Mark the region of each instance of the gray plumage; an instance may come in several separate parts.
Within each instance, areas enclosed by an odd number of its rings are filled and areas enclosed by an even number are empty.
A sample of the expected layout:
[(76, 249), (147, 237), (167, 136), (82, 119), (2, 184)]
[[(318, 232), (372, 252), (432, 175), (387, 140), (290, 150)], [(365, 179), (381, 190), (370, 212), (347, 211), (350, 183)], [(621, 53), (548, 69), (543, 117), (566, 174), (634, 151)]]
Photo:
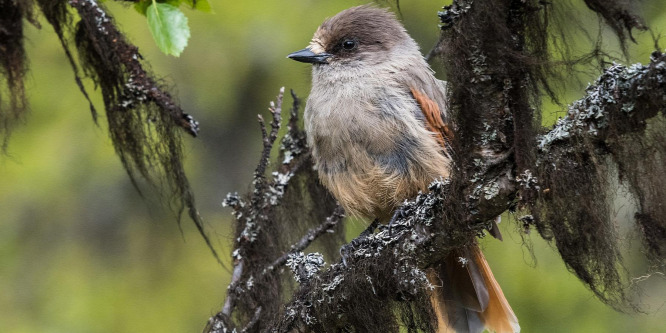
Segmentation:
[[(436, 79), (421, 54), (417, 45), (393, 14), (386, 10), (368, 6), (361, 6), (348, 9), (327, 20), (319, 27), (307, 48), (288, 55), (295, 60), (312, 63), (312, 89), (307, 101), (304, 120), (308, 140), (321, 181), (328, 188), (349, 214), (387, 221), (402, 202), (425, 190), (435, 178), (450, 176), (451, 160), (446, 147), (450, 134), (446, 123), (446, 91), (444, 83)], [(436, 288), (431, 294), (431, 303), (438, 322), (439, 332), (480, 333), (486, 328), (502, 333), (519, 332), (517, 320), (477, 245), (453, 251), (446, 259), (427, 270), (428, 278)], [(455, 253), (461, 253), (469, 263), (461, 266)]]
[[(326, 64), (314, 64), (312, 74), (312, 90), (305, 109), (305, 127), (321, 180), (333, 193), (349, 214), (387, 219), (393, 210), (406, 199), (425, 189), (434, 178), (449, 176), (450, 160), (431, 132), (425, 128), (423, 114), (410, 90), (410, 86), (433, 87), (424, 93), (434, 97), (441, 111), (446, 111), (444, 87), (442, 82), (436, 79), (421, 54), (417, 45), (390, 12), (370, 7), (354, 7), (328, 20), (317, 30), (310, 46), (312, 50), (332, 53)], [(354, 53), (335, 49), (335, 45), (346, 39), (356, 40), (358, 49)]]

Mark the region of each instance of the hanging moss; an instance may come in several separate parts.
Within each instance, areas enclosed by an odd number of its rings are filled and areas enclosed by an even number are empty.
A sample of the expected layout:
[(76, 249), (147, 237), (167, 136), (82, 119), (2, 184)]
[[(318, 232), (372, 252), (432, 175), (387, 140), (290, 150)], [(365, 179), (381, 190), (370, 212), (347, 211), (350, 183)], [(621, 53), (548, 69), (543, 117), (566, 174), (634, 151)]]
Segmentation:
[(36, 24), (32, 16), (33, 3), (29, 0), (22, 1), (6, 0), (0, 0), (0, 145), (2, 152), (6, 150), (11, 130), (23, 117), (27, 109), (27, 103), (24, 85), (24, 76), (27, 71), (27, 63), (24, 45), (24, 37), (23, 30), (24, 20), (29, 20)]
[(642, 235), (647, 254), (657, 268), (663, 267), (666, 238), (665, 179), (666, 150), (663, 115), (666, 104), (663, 94), (666, 83), (666, 55), (655, 53), (650, 64), (645, 66), (639, 64), (628, 67), (614, 64), (586, 91), (586, 97), (571, 105), (567, 116), (559, 121), (553, 130), (539, 138), (540, 158), (536, 175), (541, 188), (535, 195), (537, 199), (532, 209), (533, 223), (544, 238), (554, 240), (565, 263), (600, 299), (617, 308), (633, 305), (627, 299), (626, 288), (619, 249), (621, 240), (616, 233), (610, 209), (610, 199), (617, 183), (626, 184), (638, 207), (636, 218), (637, 226)]
[[(132, 45), (118, 29), (113, 19), (107, 12), (105, 7), (93, 0), (37, 0), (39, 6), (48, 22), (53, 26), (74, 71), (76, 83), (89, 103), (93, 119), (97, 120), (97, 113), (81, 80), (81, 70), (101, 88), (110, 135), (115, 149), (132, 182), (140, 192), (145, 183), (154, 190), (180, 215), (186, 210), (213, 253), (218, 257), (205, 231), (203, 222), (195, 206), (195, 201), (183, 167), (181, 129), (196, 137), (199, 124), (190, 116), (183, 112), (165, 86), (144, 69), (142, 58), (136, 46)], [(78, 62), (74, 59), (71, 44), (76, 47)], [(69, 12), (69, 6), (75, 10), (78, 17)]]

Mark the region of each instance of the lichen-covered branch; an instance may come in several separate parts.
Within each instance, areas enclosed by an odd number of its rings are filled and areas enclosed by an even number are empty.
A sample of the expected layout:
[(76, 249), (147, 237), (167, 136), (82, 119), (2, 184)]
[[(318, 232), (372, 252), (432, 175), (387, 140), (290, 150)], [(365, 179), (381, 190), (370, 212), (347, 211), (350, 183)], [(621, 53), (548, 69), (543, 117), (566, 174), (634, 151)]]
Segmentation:
[(34, 14), (40, 11), (48, 23), (52, 25), (73, 70), (74, 80), (89, 104), (93, 119), (97, 123), (97, 112), (83, 83), (83, 77), (90, 77), (101, 90), (110, 136), (115, 149), (132, 182), (140, 192), (146, 183), (178, 216), (178, 221), (185, 209), (217, 259), (218, 256), (205, 232), (203, 222), (196, 208), (194, 197), (183, 167), (181, 129), (193, 136), (197, 136), (198, 124), (194, 118), (184, 112), (168, 91), (167, 87), (145, 69), (144, 61), (136, 46), (129, 42), (103, 4), (95, 0), (0, 0), (0, 139), (1, 151), (6, 149), (10, 132), (21, 119), (27, 108), (23, 79), (27, 69), (27, 57), (25, 53), (23, 27), (27, 21), (40, 28)]
[(430, 193), (421, 195), (401, 208), (403, 214), (376, 233), (346, 245), (350, 256), (325, 268), (317, 257), (303, 254), (293, 258), (290, 265), (300, 285), (292, 300), (271, 327), (272, 332), (310, 331), (315, 332), (384, 332), (406, 327), (408, 331), (433, 331), (427, 298), (429, 285), (423, 271), (452, 249), (472, 242), (488, 228), (488, 221), (509, 208), (526, 210), (529, 214), (520, 219), (527, 232), (533, 225), (545, 239), (554, 241), (565, 263), (602, 301), (619, 309), (633, 306), (628, 297), (619, 250), (620, 237), (615, 233), (607, 195), (615, 184), (610, 179), (616, 169), (638, 202), (637, 222), (644, 235), (646, 247), (654, 263), (662, 268), (666, 239), (665, 183), (666, 147), (662, 114), (666, 97), (663, 54), (655, 54), (649, 66), (613, 66), (604, 73), (583, 99), (573, 103), (568, 116), (547, 134), (538, 128), (539, 118), (535, 109), (540, 91), (547, 83), (546, 19), (540, 7), (548, 4), (527, 1), (487, 2), (456, 1), (443, 16), (446, 29), (436, 52), (450, 62), (449, 81), (454, 115), (451, 120), (456, 126), (456, 170), (451, 179), (433, 183)]
[[(280, 141), (280, 150), (275, 169), (268, 178), (266, 174), (271, 162), (271, 155), (281, 127), (284, 92), (283, 87), (269, 109), (272, 118), (269, 132), (262, 117), (258, 116), (262, 135), (263, 149), (254, 175), (252, 192), (246, 197), (229, 193), (223, 204), (232, 208), (237, 223), (235, 246), (232, 256), (234, 263), (232, 278), (222, 310), (210, 319), (204, 332), (245, 331), (262, 331), (280, 310), (285, 288), (294, 283), (290, 276), (283, 273), (283, 269), (290, 256), (303, 250), (316, 242), (330, 253), (335, 253), (342, 242), (343, 235), (340, 222), (344, 214), (329, 194), (319, 184), (313, 174), (311, 159), (305, 143), (305, 135), (299, 126), (298, 117), (299, 100), (292, 91), (294, 103), (290, 111), (287, 131)], [(323, 242), (321, 238), (326, 238), (329, 242)]]
[[(229, 293), (221, 312), (217, 315), (225, 321), (209, 322), (210, 329), (233, 328), (226, 325), (232, 325), (231, 316), (234, 308), (238, 306), (238, 299), (244, 295), (246, 289), (251, 289), (254, 285), (254, 276), (250, 275), (245, 271), (246, 267), (253, 268), (261, 264), (262, 256), (258, 254), (262, 242), (270, 245), (271, 241), (265, 229), (266, 218), (271, 215), (271, 207), (277, 205), (281, 197), (278, 191), (269, 191), (286, 183), (290, 177), (288, 173), (275, 183), (267, 182), (265, 175), (266, 168), (270, 162), (270, 154), (281, 125), (281, 117), (284, 88), (281, 88), (275, 102), (271, 102), (270, 112), (272, 117), (270, 135), (267, 131), (263, 117), (259, 114), (258, 119), (262, 136), (263, 147), (259, 162), (254, 174), (253, 190), (249, 201), (235, 194), (229, 194), (222, 204), (234, 209), (233, 215), (238, 219), (237, 229), (236, 248), (232, 254), (234, 265), (231, 282), (228, 289)], [(280, 281), (273, 276), (272, 279), (262, 279), (258, 287), (273, 288), (280, 288), (275, 284)], [(254, 321), (255, 314), (254, 310), (247, 323)], [(258, 302), (248, 306), (255, 308), (262, 306)], [(250, 308), (242, 308), (241, 311), (246, 311)]]
[[(383, 313), (382, 308), (399, 309), (399, 316), (411, 318), (418, 329), (428, 331), (429, 320), (418, 316), (413, 307), (425, 300), (429, 286), (423, 272), (424, 268), (440, 259), (446, 250), (465, 244), (472, 236), (481, 234), (486, 226), (472, 223), (482, 212), (468, 211), (465, 220), (469, 228), (461, 230), (452, 218), (451, 212), (456, 210), (453, 206), (474, 207), (461, 202), (454, 194), (451, 182), (439, 181), (432, 184), (430, 193), (422, 194), (402, 207), (404, 214), (393, 221), (390, 226), (380, 226), (379, 231), (355, 244), (345, 265), (340, 261), (321, 272), (301, 281), (301, 286), (272, 328), (273, 332), (307, 331), (324, 332), (353, 327), (353, 331), (373, 331), (372, 327), (392, 322), (395, 318)], [(642, 135), (666, 105), (666, 55), (654, 54), (651, 64), (627, 67), (616, 65), (608, 69), (582, 99), (572, 104), (568, 116), (562, 120), (549, 132), (539, 137), (538, 165), (550, 165), (546, 172), (555, 172), (564, 163), (569, 163), (566, 155), (581, 148), (571, 141), (615, 142), (614, 145), (621, 145), (622, 135)], [(529, 219), (538, 226), (550, 228), (555, 236), (542, 233), (547, 239), (555, 238), (557, 246), (566, 262), (601, 299), (612, 305), (620, 305), (624, 303), (623, 285), (617, 272), (618, 259), (614, 247), (608, 248), (604, 243), (615, 244), (619, 238), (596, 226), (590, 231), (578, 230), (576, 226), (594, 223), (590, 220), (567, 220), (557, 219), (544, 226)], [(513, 202), (518, 188), (537, 192), (534, 197), (538, 200), (547, 200), (542, 196), (558, 196), (559, 188), (549, 188), (548, 178), (538, 179), (543, 171), (533, 174), (528, 170), (514, 180), (510, 173), (499, 177), (514, 193), (497, 195), (507, 202)], [(558, 233), (566, 227), (573, 233), (577, 232), (589, 245), (568, 242), (573, 235)], [(497, 168), (510, 170), (514, 162), (511, 158), (502, 158), (493, 165)], [(658, 226), (652, 226), (650, 230), (659, 230), (656, 234), (646, 236), (654, 240), (651, 244), (664, 241), (664, 234)], [(544, 206), (538, 205), (534, 215), (549, 217)], [(570, 191), (580, 191), (584, 183), (569, 187)], [(567, 218), (567, 205), (556, 212)], [(590, 236), (591, 231), (607, 239), (599, 240)], [(371, 309), (372, 316), (357, 309)], [(613, 150), (603, 150), (598, 154), (612, 154)], [(481, 188), (495, 186), (490, 183), (482, 184)], [(623, 123), (622, 129), (609, 129)], [(603, 223), (607, 226), (612, 222), (609, 218)], [(573, 196), (572, 200), (582, 201), (580, 197)], [(595, 263), (594, 259), (609, 259)], [(585, 149), (576, 153), (585, 154)], [(606, 253), (596, 252), (612, 250)]]
[(460, 201), (451, 192), (452, 188), (450, 182), (439, 180), (431, 184), (429, 193), (422, 194), (402, 207), (404, 214), (395, 218), (389, 226), (380, 226), (379, 231), (354, 242), (344, 262), (339, 261), (318, 274), (310, 274), (308, 279), (300, 279), (301, 284), (294, 297), (271, 328), (273, 332), (309, 331), (316, 332), (332, 332), (348, 330), (358, 332), (376, 332), (378, 327), (397, 332), (401, 322), (411, 330), (429, 332), (434, 330), (427, 293), (432, 289), (426, 276), (424, 268), (446, 255), (448, 249), (467, 244), (484, 229), (483, 225), (472, 225), (466, 229), (461, 229), (454, 223), (439, 223), (443, 220), (448, 222), (448, 204)]
[(286, 263), (289, 257), (289, 256), (304, 250), (314, 241), (325, 233), (328, 232), (334, 232), (334, 227), (341, 222), (344, 216), (344, 210), (338, 205), (331, 216), (327, 217), (323, 223), (317, 227), (310, 230), (296, 243), (291, 246), (289, 251), (277, 259), (266, 268), (266, 272), (272, 271)]
[(559, 120), (551, 131), (538, 137), (538, 158), (534, 170), (535, 184), (529, 189), (535, 198), (531, 204), (531, 215), (524, 223), (535, 226), (544, 238), (554, 240), (564, 261), (580, 279), (586, 283), (594, 293), (607, 303), (620, 307), (626, 304), (626, 280), (622, 275), (619, 239), (612, 222), (611, 201), (617, 183), (626, 187), (630, 198), (636, 202), (637, 210), (635, 216), (638, 231), (642, 235), (646, 252), (655, 269), (665, 269), (666, 245), (666, 185), (665, 174), (666, 150), (664, 114), (666, 107), (666, 55), (655, 51), (648, 65), (636, 64), (628, 67), (616, 64), (607, 69), (597, 81), (586, 90), (586, 96), (570, 106), (567, 116)]
[[(646, 252), (655, 270), (666, 267), (666, 121), (663, 114), (666, 104), (666, 57), (657, 51), (648, 65), (612, 65), (586, 92), (585, 97), (572, 104), (567, 115), (551, 131), (540, 130), (540, 98), (544, 91), (553, 97), (550, 83), (554, 75), (551, 45), (564, 43), (553, 39), (553, 12), (561, 9), (560, 3), (532, 0), (456, 0), (440, 13), (442, 36), (427, 57), (441, 57), (446, 68), (450, 95), (449, 120), (455, 132), (453, 147), (454, 168), (450, 179), (435, 180), (429, 190), (405, 204), (390, 225), (344, 246), (344, 261), (337, 254), (343, 241), (342, 212), (328, 192), (318, 183), (298, 119), (299, 99), (292, 93), (294, 102), (276, 163), (270, 163), (282, 125), (283, 89), (269, 109), (272, 117), (269, 125), (259, 116), (263, 148), (253, 181), (253, 190), (247, 196), (229, 195), (224, 203), (232, 208), (236, 223), (233, 276), (223, 308), (210, 320), (206, 331), (357, 331), (433, 331), (434, 325), (428, 295), (431, 286), (423, 271), (454, 249), (474, 242), (493, 226), (489, 221), (508, 209), (519, 210), (525, 232), (534, 227), (543, 238), (553, 241), (565, 263), (601, 300), (620, 309), (630, 304), (610, 203), (618, 184), (626, 188), (636, 207), (636, 226), (642, 236)], [(75, 82), (90, 102), (81, 78), (89, 75), (101, 89), (113, 144), (135, 185), (144, 180), (158, 188), (165, 183), (165, 198), (176, 198), (179, 211), (185, 207), (208, 243), (182, 164), (180, 128), (195, 136), (198, 124), (181, 109), (165, 87), (144, 68), (142, 56), (118, 29), (103, 4), (93, 0), (36, 0), (37, 5), (56, 32), (73, 69)], [(32, 18), (33, 1), (0, 1), (0, 74), (6, 83), (0, 92), (0, 137), (5, 145), (9, 131), (26, 106), (22, 78), (26, 70), (21, 21)], [(647, 28), (623, 1), (584, 0), (587, 6), (615, 31), (624, 51), (633, 31)], [(90, 103), (93, 118), (97, 119), (94, 106)]]
[(636, 64), (629, 66), (615, 64), (607, 69), (594, 83), (587, 88), (585, 97), (573, 103), (570, 107), (566, 116), (558, 120), (557, 124), (548, 133), (538, 136), (538, 147), (541, 152), (542, 163), (547, 163), (552, 156), (547, 153), (553, 150), (562, 149), (574, 150), (573, 141), (587, 140), (596, 145), (607, 145), (612, 140), (620, 140), (622, 135), (633, 132), (641, 132), (647, 129), (648, 120), (663, 112), (666, 105), (666, 99), (662, 98), (666, 90), (666, 57), (661, 52), (654, 52), (648, 65)]
[(23, 44), (22, 18), (39, 25), (33, 20), (32, 12), (39, 10), (53, 27), (74, 72), (74, 80), (88, 102), (94, 121), (97, 122), (97, 112), (83, 83), (83, 77), (90, 77), (101, 90), (110, 134), (114, 147), (133, 184), (140, 192), (146, 183), (180, 218), (185, 209), (214, 255), (218, 257), (205, 231), (203, 222), (196, 208), (194, 197), (183, 167), (181, 129), (196, 137), (199, 124), (183, 111), (164, 85), (145, 69), (143, 59), (136, 46), (129, 42), (103, 4), (95, 0), (51, 0), (0, 1), (0, 75), (6, 77), (10, 94), (9, 105), (0, 104), (0, 138), (4, 145), (11, 127), (26, 107), (22, 79), (26, 66)]

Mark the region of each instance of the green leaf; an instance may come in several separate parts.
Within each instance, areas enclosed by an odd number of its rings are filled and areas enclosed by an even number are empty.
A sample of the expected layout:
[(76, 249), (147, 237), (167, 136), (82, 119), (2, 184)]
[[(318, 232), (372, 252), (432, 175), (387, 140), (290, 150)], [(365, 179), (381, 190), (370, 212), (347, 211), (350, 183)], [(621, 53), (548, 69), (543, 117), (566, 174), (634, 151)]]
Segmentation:
[(192, 8), (199, 11), (207, 13), (212, 13), (213, 11), (211, 6), (208, 0), (185, 0), (186, 3)]
[(146, 14), (150, 31), (157, 45), (163, 53), (178, 57), (187, 45), (190, 34), (187, 18), (178, 8), (170, 4), (153, 2), (147, 9)]

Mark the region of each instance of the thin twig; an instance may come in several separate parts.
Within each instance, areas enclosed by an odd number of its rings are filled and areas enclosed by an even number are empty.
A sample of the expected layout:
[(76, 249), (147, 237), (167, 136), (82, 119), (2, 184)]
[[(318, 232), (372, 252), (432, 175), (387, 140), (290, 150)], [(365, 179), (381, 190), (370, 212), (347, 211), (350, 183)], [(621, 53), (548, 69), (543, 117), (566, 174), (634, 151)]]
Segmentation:
[(344, 211), (341, 206), (337, 206), (331, 216), (327, 217), (323, 223), (317, 227), (309, 230), (306, 235), (301, 238), (298, 242), (291, 246), (289, 251), (277, 259), (263, 271), (265, 274), (280, 266), (285, 264), (290, 254), (302, 251), (310, 245), (315, 240), (320, 236), (324, 234), (329, 230), (333, 229), (344, 217)]
[[(234, 268), (230, 284), (229, 285), (229, 290), (232, 290), (237, 284), (242, 275), (244, 264), (243, 260), (241, 258), (234, 267)], [(226, 299), (223, 307), (221, 313), (227, 316), (230, 316), (232, 311), (233, 306), (236, 296), (235, 298), (236, 293), (232, 291)]]
[(273, 117), (273, 121), (271, 123), (270, 141), (275, 142), (277, 138), (279, 130), (281, 126), (281, 117), (282, 105), (285, 87), (281, 87), (278, 95), (275, 102), (271, 102), (269, 109)]
[[(263, 117), (258, 114), (258, 121), (262, 137), (263, 146), (260, 159), (255, 170), (253, 185), (253, 190), (249, 204), (236, 195), (232, 195), (226, 199), (229, 206), (234, 208), (234, 215), (242, 232), (234, 251), (234, 266), (231, 281), (228, 287), (228, 294), (221, 310), (216, 316), (211, 318), (211, 325), (229, 328), (234, 324), (230, 319), (242, 297), (246, 296), (246, 291), (242, 287), (246, 281), (244, 274), (251, 270), (246, 258), (253, 256), (253, 237), (249, 236), (260, 232), (262, 224), (271, 223), (272, 210), (276, 203), (268, 200), (274, 200), (265, 195), (269, 190), (277, 185), (274, 180), (266, 176), (271, 157), (271, 152), (277, 141), (282, 119), (281, 115), (283, 103), (284, 88), (281, 88), (275, 102), (271, 102), (269, 108), (272, 118), (269, 131)], [(294, 104), (290, 112), (289, 129), (291, 136), (289, 143), (286, 147), (282, 141), (282, 150), (299, 157), (290, 159), (289, 163), (282, 164), (279, 169), (286, 174), (292, 174), (300, 170), (303, 165), (308, 165), (309, 153), (304, 145), (304, 136), (298, 125), (298, 116), (299, 100), (294, 97)], [(315, 239), (337, 224), (343, 218), (341, 209), (337, 217), (335, 214), (322, 223), (321, 230), (317, 229), (309, 232), (305, 238), (290, 248), (302, 250), (306, 247)], [(258, 307), (252, 318), (245, 326), (244, 331), (252, 331), (261, 319), (262, 311)], [(271, 266), (283, 264), (287, 257)], [(269, 270), (263, 269), (265, 275)], [(263, 313), (269, 311), (264, 308)]]
[(298, 122), (299, 120), (298, 113), (300, 106), (301, 101), (296, 94), (292, 88), (290, 92), (293, 102), (292, 108), (290, 110), (290, 117), (289, 121), (288, 126), (289, 133), (293, 136), (298, 134), (298, 128), (299, 130)]
[(267, 131), (264, 119), (261, 115), (258, 115), (258, 119), (262, 135), (263, 148), (260, 161), (255, 172), (255, 188), (257, 190), (263, 185), (259, 182), (256, 182), (259, 178), (263, 178), (267, 167), (269, 163), (270, 155), (272, 149), (275, 141), (276, 141), (279, 129), (281, 125), (281, 114), (284, 91), (284, 87), (282, 87), (278, 95), (275, 103), (271, 102), (270, 110), (273, 118), (271, 122), (271, 128), (270, 135)]
[(430, 50), (425, 56), (425, 60), (428, 62), (434, 58), (439, 56), (441, 55), (442, 47), (441, 45), (443, 41), (441, 34), (440, 37), (433, 47)]
[(262, 308), (260, 305), (255, 311), (255, 312), (252, 318), (248, 323), (245, 328), (241, 331), (241, 333), (248, 332), (255, 326), (261, 317)]
[[(255, 172), (255, 176), (264, 176), (265, 169), (268, 163), (268, 158), (270, 154), (270, 151), (272, 147), (272, 143), (269, 141), (266, 127), (264, 119), (262, 115), (257, 115), (258, 122), (260, 126), (260, 130), (262, 135), (263, 148), (261, 157), (260, 158), (260, 162)], [(268, 153), (265, 152), (268, 151)]]

